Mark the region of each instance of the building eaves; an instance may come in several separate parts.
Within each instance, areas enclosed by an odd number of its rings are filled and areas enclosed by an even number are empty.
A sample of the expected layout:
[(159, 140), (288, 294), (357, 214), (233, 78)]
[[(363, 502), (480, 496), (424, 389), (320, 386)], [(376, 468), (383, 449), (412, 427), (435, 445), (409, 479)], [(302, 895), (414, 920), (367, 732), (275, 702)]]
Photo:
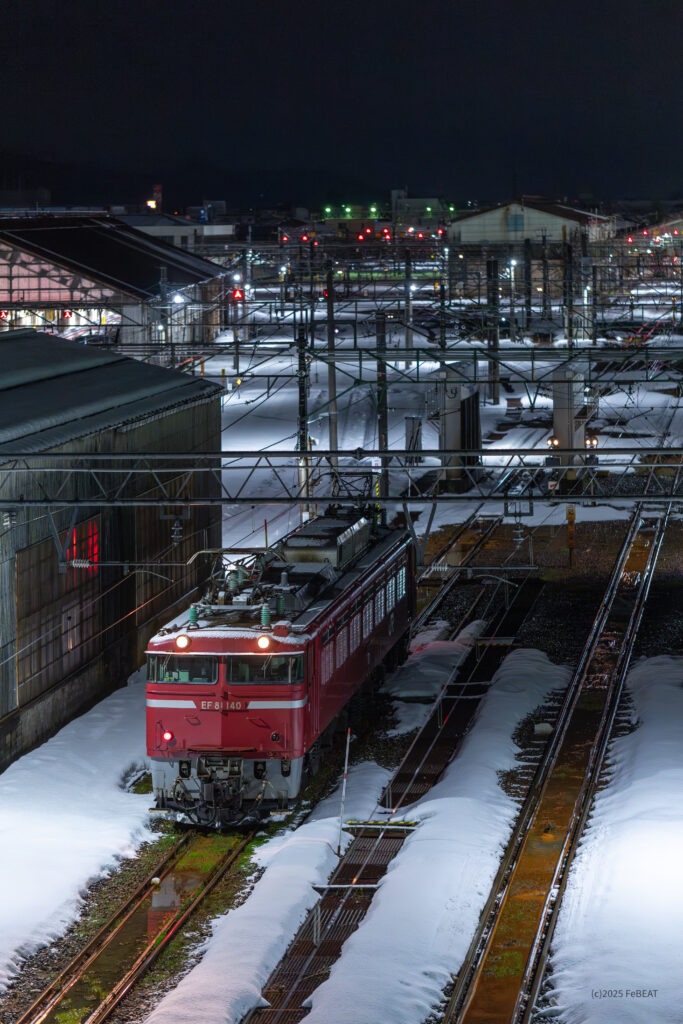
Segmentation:
[(77, 343), (36, 332), (20, 331), (0, 335), (0, 356), (6, 369), (0, 380), (0, 453), (45, 451), (78, 438), (107, 429), (124, 427), (137, 420), (145, 419), (173, 408), (217, 399), (223, 390), (219, 385), (172, 370), (133, 360), (127, 357), (87, 349)]
[(64, 218), (25, 218), (14, 220), (0, 220), (0, 241), (104, 285), (141, 300), (147, 300), (159, 295), (161, 268), (165, 269), (169, 287), (182, 288), (201, 283), (219, 276), (222, 269), (212, 263), (109, 217), (68, 217)]

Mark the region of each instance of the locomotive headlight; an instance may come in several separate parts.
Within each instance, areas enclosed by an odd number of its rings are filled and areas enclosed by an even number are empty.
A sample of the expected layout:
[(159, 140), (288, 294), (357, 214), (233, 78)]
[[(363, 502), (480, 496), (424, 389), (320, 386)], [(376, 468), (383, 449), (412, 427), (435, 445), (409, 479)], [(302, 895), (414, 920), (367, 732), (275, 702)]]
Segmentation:
[(162, 738), (164, 742), (170, 742), (174, 738), (174, 734), (169, 730), (165, 730), (162, 734)]
[(190, 645), (191, 642), (189, 637), (185, 635), (179, 635), (176, 639), (175, 643), (178, 649), (187, 649)]
[(263, 635), (257, 639), (257, 646), (263, 650), (267, 649), (270, 645), (270, 637)]

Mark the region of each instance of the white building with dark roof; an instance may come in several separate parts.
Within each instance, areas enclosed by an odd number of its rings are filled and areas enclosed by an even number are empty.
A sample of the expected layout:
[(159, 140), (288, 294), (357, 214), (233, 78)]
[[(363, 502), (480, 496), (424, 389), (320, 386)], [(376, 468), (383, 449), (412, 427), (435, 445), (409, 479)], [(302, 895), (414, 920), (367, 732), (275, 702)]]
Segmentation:
[(518, 244), (526, 240), (556, 242), (565, 241), (574, 242), (583, 237), (590, 241), (596, 241), (614, 236), (614, 224), (612, 219), (595, 213), (580, 210), (573, 206), (548, 202), (517, 200), (497, 206), (462, 215), (451, 222), (447, 229), (448, 241), (465, 243)]

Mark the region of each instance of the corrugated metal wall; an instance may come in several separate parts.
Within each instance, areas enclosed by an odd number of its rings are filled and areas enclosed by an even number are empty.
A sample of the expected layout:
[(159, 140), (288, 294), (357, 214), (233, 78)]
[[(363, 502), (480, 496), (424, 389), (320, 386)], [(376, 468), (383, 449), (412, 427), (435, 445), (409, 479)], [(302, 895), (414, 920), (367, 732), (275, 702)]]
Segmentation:
[[(0, 522), (0, 769), (24, 749), (47, 737), (64, 723), (60, 709), (70, 718), (79, 707), (78, 678), (87, 674), (89, 684), (83, 688), (84, 705), (121, 685), (135, 668), (149, 636), (187, 600), (208, 571), (208, 559), (197, 559), (192, 566), (157, 570), (167, 579), (145, 572), (125, 571), (125, 566), (101, 566), (98, 571), (68, 569), (66, 575), (59, 575), (57, 550), (47, 514), (39, 509), (18, 509), (16, 523), (6, 526)], [(96, 523), (97, 562), (171, 561), (184, 562), (199, 548), (221, 546), (221, 508), (197, 508), (188, 520), (181, 519), (182, 541), (172, 545), (173, 518), (161, 518), (159, 509), (99, 509), (85, 506), (75, 525), (77, 557), (87, 557)], [(211, 451), (220, 449), (220, 402), (219, 397), (185, 405), (133, 425), (103, 431), (54, 450), (74, 453), (160, 451)], [(40, 471), (3, 478), (0, 466), (0, 494), (4, 497), (40, 497), (44, 492)], [(15, 721), (42, 701), (46, 707), (50, 707), (49, 721), (39, 715), (40, 724), (22, 731)], [(54, 522), (61, 539), (75, 540), (69, 510), (54, 513)], [(135, 494), (154, 493), (151, 474), (135, 477)], [(87, 477), (74, 478), (70, 493), (87, 499)], [(69, 700), (53, 701), (54, 690), (69, 685)]]

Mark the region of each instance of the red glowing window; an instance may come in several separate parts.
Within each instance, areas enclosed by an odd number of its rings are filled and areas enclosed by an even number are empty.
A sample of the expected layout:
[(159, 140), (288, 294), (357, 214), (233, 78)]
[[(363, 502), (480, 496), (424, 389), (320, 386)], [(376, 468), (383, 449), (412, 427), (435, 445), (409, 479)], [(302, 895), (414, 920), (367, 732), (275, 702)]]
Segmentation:
[(66, 551), (66, 558), (69, 563), (74, 560), (85, 561), (90, 564), (80, 567), (74, 567), (74, 572), (80, 580), (84, 571), (91, 576), (98, 572), (99, 558), (99, 531), (97, 519), (93, 518), (82, 523), (72, 530)]

